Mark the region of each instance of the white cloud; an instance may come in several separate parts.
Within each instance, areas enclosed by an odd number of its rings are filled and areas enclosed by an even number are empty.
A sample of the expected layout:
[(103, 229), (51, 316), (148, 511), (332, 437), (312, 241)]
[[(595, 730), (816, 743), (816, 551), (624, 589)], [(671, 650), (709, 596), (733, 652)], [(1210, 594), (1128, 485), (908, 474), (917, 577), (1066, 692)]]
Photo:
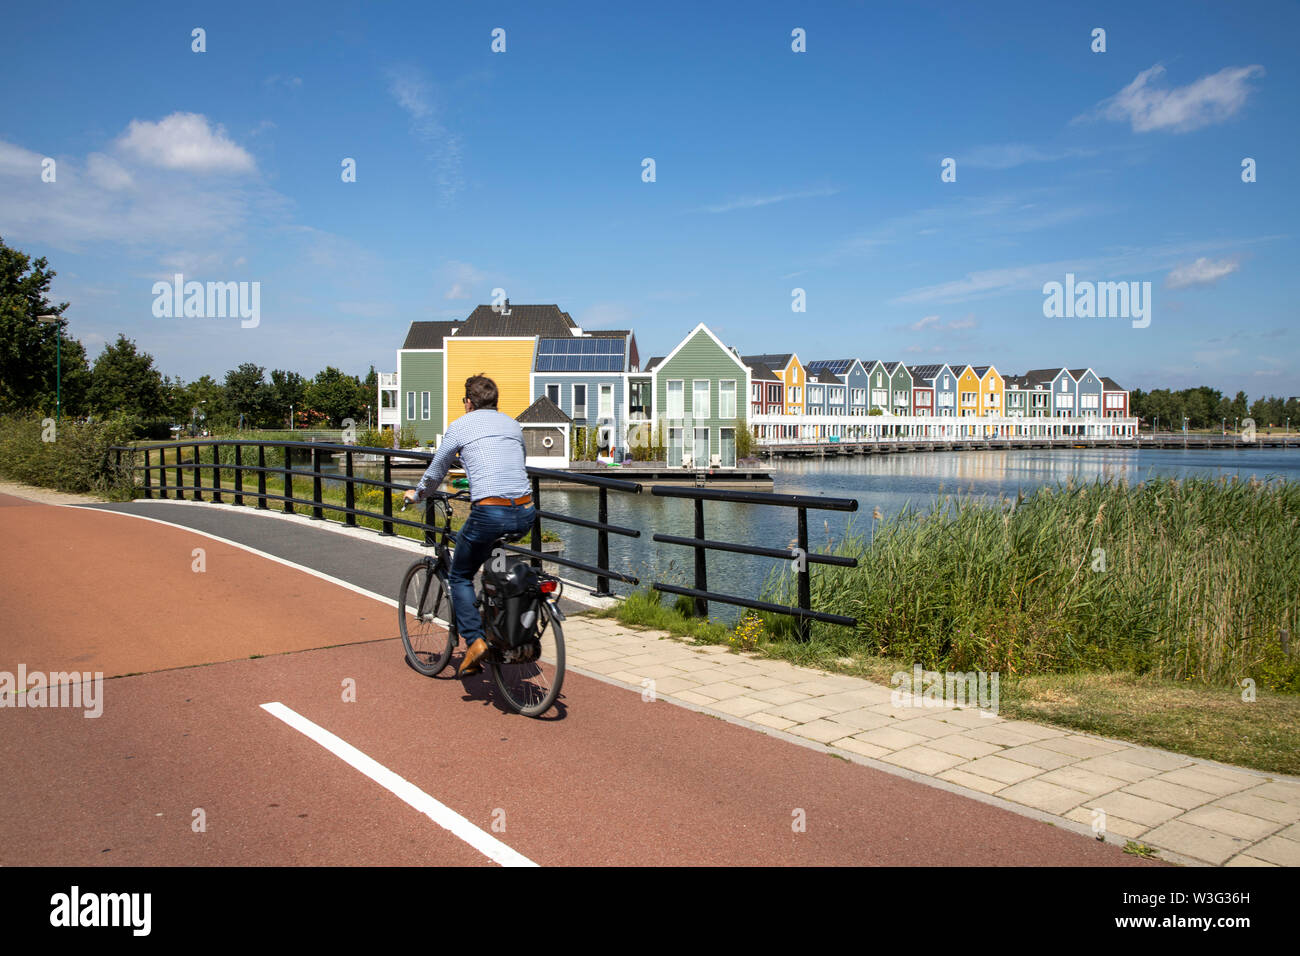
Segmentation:
[(939, 319), (939, 315), (929, 315), (924, 317), (909, 327), (913, 331), (919, 331), (927, 327), (938, 323)]
[(436, 102), (437, 90), (418, 70), (405, 67), (388, 70), (389, 93), (401, 108), (409, 115), (411, 133), (431, 149), (428, 158), (433, 162), (441, 203), (448, 204), (463, 187), (460, 137), (448, 130), (441, 120)]
[(116, 190), (128, 188), (134, 185), (133, 177), (122, 165), (112, 158), (99, 153), (92, 153), (87, 157), (86, 166), (87, 175), (100, 187), (109, 190)]
[(1265, 72), (1261, 65), (1226, 68), (1181, 87), (1157, 88), (1153, 83), (1166, 73), (1164, 66), (1156, 65), (1139, 73), (1136, 78), (1116, 95), (1100, 103), (1089, 113), (1076, 119), (1101, 118), (1130, 123), (1134, 133), (1161, 130), (1185, 132), (1225, 121), (1240, 111), (1252, 89), (1246, 81)]
[(143, 163), (169, 169), (197, 172), (223, 172), (242, 173), (255, 171), (255, 163), (251, 155), (227, 137), (223, 127), (212, 128), (206, 117), (200, 114), (176, 112), (157, 122), (132, 120), (126, 131), (116, 142), (118, 148)]
[(487, 275), (468, 263), (454, 260), (450, 260), (442, 265), (438, 271), (438, 275), (443, 281), (452, 283), (450, 287), (444, 295), (445, 300), (471, 299), (473, 287), (487, 279)]
[(1203, 256), (1189, 264), (1181, 265), (1171, 270), (1166, 279), (1167, 287), (1173, 289), (1183, 288), (1194, 285), (1212, 284), (1238, 270), (1240, 265), (1237, 261), (1228, 259), (1213, 261)]
[(721, 213), (741, 209), (749, 209), (796, 199), (834, 196), (838, 193), (838, 189), (826, 188), (764, 196), (741, 197), (724, 203), (703, 207), (703, 211), (714, 213)]
[(977, 323), (974, 319), (968, 316), (967, 318), (951, 322), (947, 325), (947, 329), (955, 331), (970, 329), (975, 328)]

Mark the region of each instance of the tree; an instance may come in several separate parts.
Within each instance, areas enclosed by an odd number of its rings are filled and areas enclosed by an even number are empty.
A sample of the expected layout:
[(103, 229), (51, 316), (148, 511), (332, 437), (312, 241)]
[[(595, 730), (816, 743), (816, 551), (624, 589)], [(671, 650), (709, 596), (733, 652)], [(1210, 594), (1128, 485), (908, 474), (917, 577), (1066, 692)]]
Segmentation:
[(345, 418), (358, 419), (357, 401), (360, 384), (356, 376), (349, 376), (331, 366), (326, 366), (307, 387), (306, 402), (310, 408), (323, 415), (333, 425), (340, 425)]
[(271, 400), (271, 388), (263, 380), (264, 368), (251, 363), (243, 363), (236, 369), (227, 372), (225, 380), (225, 396), (228, 407), (238, 415), (242, 415), (246, 428), (261, 423), (265, 416)]
[(63, 408), (75, 415), (83, 411), (88, 378), (84, 349), (78, 341), (64, 335), (64, 321), (41, 323), (37, 317), (50, 314), (60, 316), (68, 307), (68, 303), (53, 304), (47, 297), (55, 272), (49, 269), (45, 257), (34, 259), (0, 241), (0, 411), (55, 410), (59, 369), (62, 365)]
[(119, 334), (117, 341), (108, 347), (97, 357), (92, 370), (88, 401), (92, 409), (101, 417), (119, 412), (145, 419), (155, 418), (168, 412), (161, 374), (153, 365), (152, 355), (138, 351), (134, 342)]
[(268, 412), (269, 418), (281, 427), (286, 427), (289, 422), (291, 408), (304, 409), (306, 402), (306, 394), (307, 382), (299, 373), (277, 369), (271, 372), (269, 388), (270, 392)]

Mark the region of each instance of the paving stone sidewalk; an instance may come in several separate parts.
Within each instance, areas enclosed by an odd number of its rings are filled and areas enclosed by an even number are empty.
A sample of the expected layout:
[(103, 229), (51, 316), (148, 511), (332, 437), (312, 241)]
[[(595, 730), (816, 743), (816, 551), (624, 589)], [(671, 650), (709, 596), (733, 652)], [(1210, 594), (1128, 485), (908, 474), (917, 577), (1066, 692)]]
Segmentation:
[(565, 623), (566, 657), (570, 667), (715, 715), (806, 744), (810, 742), (850, 759), (984, 799), (1088, 834), (1103, 817), (1107, 840), (1123, 843), (1129, 838), (1161, 851), (1161, 858), (1183, 863), (1236, 866), (1300, 866), (1300, 779), (1233, 767), (1124, 742), (950, 706), (917, 708), (894, 706), (890, 688), (861, 679), (734, 653), (724, 647), (685, 644), (661, 632), (632, 629), (611, 620), (577, 617)]

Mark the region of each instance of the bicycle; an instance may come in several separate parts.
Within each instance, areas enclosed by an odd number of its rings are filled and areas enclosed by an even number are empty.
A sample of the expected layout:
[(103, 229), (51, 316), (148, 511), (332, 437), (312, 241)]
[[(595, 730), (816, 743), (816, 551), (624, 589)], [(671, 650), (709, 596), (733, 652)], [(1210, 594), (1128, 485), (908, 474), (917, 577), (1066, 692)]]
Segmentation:
[[(475, 605), (482, 615), (489, 650), (483, 660), (504, 700), (518, 713), (534, 718), (546, 712), (558, 698), (565, 671), (565, 654), (559, 600), (563, 590), (560, 578), (534, 570), (524, 561), (508, 562), (505, 545), (521, 539), (526, 532), (497, 538), (477, 591)], [(433, 492), (429, 502), (441, 515), (434, 552), (414, 562), (405, 572), (398, 595), (399, 626), (407, 660), (418, 673), (433, 678), (446, 668), (459, 639), (448, 577), (454, 548), (448, 546), (455, 536), (451, 529), (452, 500), (469, 500), (468, 493)], [(529, 586), (519, 594), (505, 593), (522, 580)]]

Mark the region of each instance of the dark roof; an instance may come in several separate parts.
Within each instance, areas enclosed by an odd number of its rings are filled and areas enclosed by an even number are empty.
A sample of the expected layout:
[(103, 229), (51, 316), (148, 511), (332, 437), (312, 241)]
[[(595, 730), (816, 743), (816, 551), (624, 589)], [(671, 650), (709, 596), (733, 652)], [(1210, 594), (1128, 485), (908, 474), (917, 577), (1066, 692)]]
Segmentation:
[(1005, 375), (1003, 378), (1006, 387), (1022, 390), (1028, 390), (1030, 386), (1030, 382), (1028, 376), (1020, 375)]
[(650, 372), (658, 365), (664, 361), (664, 356), (656, 356), (651, 358), (650, 358), (643, 368), (643, 372)]
[(966, 369), (970, 367), (967, 363), (947, 363), (949, 367), (958, 378), (962, 375)]
[(517, 416), (517, 420), (522, 424), (562, 424), (571, 423), (572, 419), (566, 414), (546, 396), (544, 395)]
[(624, 338), (632, 334), (630, 330), (584, 330), (584, 336), (599, 337), (613, 337)]
[(1059, 367), (1050, 369), (1033, 369), (1026, 372), (1024, 377), (1029, 381), (1031, 385), (1046, 384), (1052, 382), (1059, 374), (1063, 369)]
[(751, 371), (751, 377), (764, 380), (780, 381), (779, 377), (765, 363), (750, 359), (742, 359)]
[(1068, 369), (1071, 376), (1077, 380), (1078, 380), (1091, 369), (1085, 368), (1081, 368), (1079, 369)]
[(454, 329), (464, 324), (456, 321), (413, 321), (410, 326), (402, 349), (443, 349), (443, 339), (452, 335)]
[(569, 314), (560, 310), (557, 305), (525, 305), (511, 304), (507, 298), (500, 313), (488, 305), (478, 305), (470, 315), (459, 332), (459, 336), (484, 337), (524, 337), (528, 336), (555, 337), (571, 336), (578, 327)]
[(973, 366), (972, 368), (976, 375), (982, 379), (987, 373), (992, 366), (985, 365), (983, 366)]
[(743, 356), (742, 361), (747, 365), (752, 366), (755, 362), (760, 363), (774, 369), (778, 368), (783, 369), (788, 365), (794, 353), (780, 353), (778, 354), (769, 354), (749, 356)]
[(840, 378), (828, 369), (823, 368), (818, 370), (812, 380), (819, 383), (843, 385), (843, 383)]
[(812, 372), (828, 369), (838, 376), (846, 375), (856, 359), (849, 358), (844, 359), (818, 360), (804, 363), (805, 370)]
[(1107, 376), (1102, 376), (1101, 379), (1104, 390), (1115, 391), (1125, 391), (1125, 389), (1112, 379)]
[(893, 361), (882, 363), (888, 373), (892, 376), (897, 370), (902, 363), (897, 361)]
[(908, 366), (909, 372), (913, 375), (914, 380), (918, 379), (928, 382), (933, 383), (933, 379), (938, 375), (940, 370), (945, 367), (943, 363), (936, 364), (914, 365)]

